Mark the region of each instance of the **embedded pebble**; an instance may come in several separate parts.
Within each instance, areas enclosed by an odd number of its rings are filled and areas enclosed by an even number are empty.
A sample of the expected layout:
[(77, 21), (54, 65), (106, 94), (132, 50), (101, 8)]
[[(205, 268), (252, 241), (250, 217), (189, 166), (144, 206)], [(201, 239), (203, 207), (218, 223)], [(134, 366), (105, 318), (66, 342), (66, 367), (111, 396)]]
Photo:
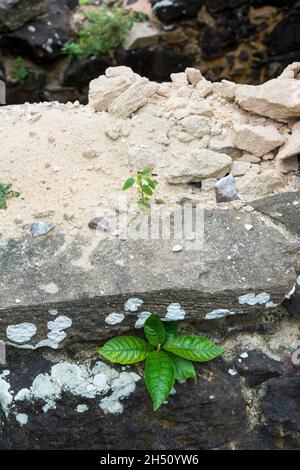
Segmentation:
[(249, 224), (246, 224), (244, 225), (247, 231), (249, 231), (253, 229), (253, 225)]
[(174, 252), (178, 252), (183, 250), (183, 247), (180, 245), (175, 245), (174, 247), (173, 245), (172, 251)]
[(233, 376), (237, 375), (237, 372), (233, 369), (229, 369), (228, 372), (231, 376)]
[(48, 233), (49, 232), (55, 228), (55, 224), (50, 222), (34, 222), (30, 224), (30, 226), (32, 237), (38, 237)]

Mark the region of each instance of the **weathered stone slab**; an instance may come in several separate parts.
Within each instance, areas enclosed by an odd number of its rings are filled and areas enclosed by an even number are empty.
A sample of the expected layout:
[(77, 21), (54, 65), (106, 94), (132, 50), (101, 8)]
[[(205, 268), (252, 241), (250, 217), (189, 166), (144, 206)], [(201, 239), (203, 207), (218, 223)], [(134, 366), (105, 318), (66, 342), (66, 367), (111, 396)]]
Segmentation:
[[(37, 326), (37, 332), (30, 342), (30, 347), (50, 345), (48, 339), (54, 340), (53, 348), (77, 341), (98, 341), (111, 335), (114, 331), (125, 332), (133, 329), (140, 313), (151, 310), (164, 318), (170, 303), (180, 304), (185, 313), (184, 319), (192, 323), (202, 321), (207, 322), (206, 315), (219, 309), (226, 309), (235, 314), (233, 323), (240, 324), (248, 321), (249, 316), (268, 312), (267, 303), (279, 304), (294, 285), (296, 274), (294, 269), (298, 259), (299, 242), (291, 236), (284, 236), (275, 227), (264, 224), (259, 215), (241, 214), (238, 218), (235, 211), (214, 210), (205, 212), (205, 234), (203, 247), (195, 251), (184, 248), (179, 252), (173, 252), (174, 241), (117, 241), (106, 240), (98, 242), (93, 250), (88, 244), (92, 241), (82, 238), (67, 242), (63, 235), (52, 232), (43, 238), (32, 239), (28, 237), (18, 240), (11, 239), (0, 247), (0, 297), (1, 301), (0, 318), (0, 339), (6, 339), (6, 327), (26, 322)], [(104, 319), (111, 313), (125, 314), (125, 321), (115, 326), (108, 326)], [(54, 320), (52, 309), (57, 310), (54, 316), (63, 317), (62, 326), (54, 336), (48, 322)], [(125, 304), (131, 297), (141, 299), (144, 303), (136, 309), (126, 309)], [(86, 257), (86, 264), (79, 264)]]
[(250, 204), (254, 209), (263, 213), (269, 216), (276, 222), (282, 224), (287, 227), (290, 232), (294, 234), (300, 235), (300, 191), (298, 192), (290, 192), (278, 194), (261, 199), (251, 202)]

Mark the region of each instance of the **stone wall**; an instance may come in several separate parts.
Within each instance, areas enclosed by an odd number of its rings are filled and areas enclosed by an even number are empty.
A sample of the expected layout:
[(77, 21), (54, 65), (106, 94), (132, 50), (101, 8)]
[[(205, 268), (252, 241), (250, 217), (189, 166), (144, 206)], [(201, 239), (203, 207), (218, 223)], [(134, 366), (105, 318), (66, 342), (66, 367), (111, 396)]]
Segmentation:
[[(89, 81), (102, 74), (109, 65), (127, 65), (140, 74), (157, 81), (166, 81), (172, 72), (180, 72), (189, 66), (199, 67), (206, 77), (214, 81), (224, 78), (242, 83), (256, 84), (278, 75), (287, 64), (300, 58), (299, 2), (295, 0), (255, 0), (247, 1), (189, 0), (157, 1), (140, 0), (136, 2), (108, 1), (103, 3), (122, 4), (126, 7), (147, 12), (153, 31), (151, 35), (144, 23), (138, 24), (124, 44), (105, 57), (89, 58), (69, 62), (62, 52), (62, 46), (73, 37), (78, 24), (83, 18), (76, 0), (47, 0), (22, 2), (22, 10), (18, 9), (21, 1), (15, 1), (12, 8), (6, 1), (2, 0), (0, 7), (3, 17), (0, 30), (0, 74), (6, 78), (8, 85), (8, 103), (21, 103), (27, 101), (54, 100), (65, 101), (79, 99), (82, 103), (87, 101), (87, 88)], [(22, 84), (13, 85), (12, 75), (15, 67), (15, 58), (21, 56), (30, 74)]]
[[(7, 344), (7, 361), (0, 368), (0, 449), (7, 449), (258, 449), (300, 449), (299, 387), (300, 289), (300, 183), (298, 166), (300, 102), (300, 63), (293, 63), (277, 78), (258, 86), (241, 85), (226, 81), (213, 83), (205, 79), (198, 69), (187, 68), (185, 72), (172, 74), (170, 83), (155, 83), (125, 67), (108, 68), (104, 74), (89, 84), (89, 105), (53, 102), (0, 107), (1, 173), (21, 195), (8, 201), (8, 209), (0, 211), (0, 339)], [(108, 339), (123, 334), (142, 335), (142, 327), (151, 311), (166, 321), (180, 320), (181, 332), (205, 336), (223, 347), (225, 352), (217, 361), (197, 364), (197, 382), (176, 383), (168, 402), (154, 414), (144, 383), (142, 366), (121, 367), (103, 362), (95, 350)], [(176, 238), (170, 229), (170, 237), (137, 237), (138, 229), (146, 214), (138, 209), (134, 189), (128, 192), (128, 205), (124, 209), (122, 184), (129, 176), (150, 165), (158, 182), (149, 213), (172, 221), (186, 203), (195, 210), (203, 209), (197, 223), (201, 236)], [(123, 236), (129, 224), (134, 236)], [(120, 217), (118, 227), (112, 224), (117, 213)], [(147, 229), (150, 223), (146, 212)]]

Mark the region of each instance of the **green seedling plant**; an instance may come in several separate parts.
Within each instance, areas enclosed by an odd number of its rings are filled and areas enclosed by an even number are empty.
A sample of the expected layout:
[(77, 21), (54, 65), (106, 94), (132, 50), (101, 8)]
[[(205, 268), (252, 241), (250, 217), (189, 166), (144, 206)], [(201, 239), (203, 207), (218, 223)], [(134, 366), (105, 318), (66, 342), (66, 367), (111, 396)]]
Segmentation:
[(16, 57), (14, 67), (12, 71), (12, 82), (16, 85), (23, 85), (25, 81), (28, 77), (29, 76), (29, 72), (27, 68), (24, 64), (24, 60), (20, 57)]
[(0, 183), (0, 209), (7, 209), (8, 205), (7, 202), (9, 198), (17, 198), (20, 196), (20, 192), (17, 192), (12, 189), (12, 184), (10, 183)]
[(137, 188), (137, 205), (142, 209), (149, 209), (150, 205), (150, 200), (154, 193), (157, 186), (158, 182), (152, 178), (152, 172), (153, 172), (152, 168), (146, 168), (142, 171), (138, 171), (135, 178), (133, 177), (128, 178), (123, 185), (122, 190), (127, 190), (132, 187), (136, 184)]
[(162, 404), (166, 401), (172, 390), (176, 380), (180, 381), (184, 381), (190, 378), (196, 379), (196, 372), (192, 361), (203, 362), (209, 361), (214, 359), (224, 351), (208, 339), (198, 336), (178, 335), (179, 324), (176, 322), (162, 322), (157, 316), (152, 314), (146, 321), (144, 327), (144, 333), (147, 341), (135, 336), (122, 336), (111, 339), (97, 350), (100, 355), (111, 362), (121, 364), (130, 364), (139, 363), (145, 360), (144, 374), (146, 386), (153, 402), (153, 411), (158, 410)]

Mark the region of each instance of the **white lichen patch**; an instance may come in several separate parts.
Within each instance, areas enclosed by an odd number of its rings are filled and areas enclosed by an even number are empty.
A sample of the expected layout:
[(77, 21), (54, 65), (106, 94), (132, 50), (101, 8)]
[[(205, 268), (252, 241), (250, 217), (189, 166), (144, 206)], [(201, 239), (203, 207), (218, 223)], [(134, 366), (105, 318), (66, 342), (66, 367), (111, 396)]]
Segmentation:
[(261, 305), (265, 304), (270, 301), (270, 296), (268, 293), (264, 292), (257, 295), (255, 293), (251, 293), (243, 295), (238, 298), (238, 302), (243, 305), (247, 304), (252, 306), (260, 304)]
[(114, 325), (121, 323), (125, 318), (124, 314), (112, 313), (105, 318), (105, 323), (106, 323), (113, 326)]
[(76, 411), (79, 413), (83, 413), (87, 411), (88, 411), (89, 407), (87, 405), (83, 404), (79, 404), (78, 406), (77, 404)]
[(55, 309), (49, 309), (48, 312), (50, 315), (56, 316), (58, 313), (59, 312)]
[[(52, 366), (49, 374), (39, 374), (34, 380), (30, 388), (21, 389), (15, 396), (14, 402), (24, 401), (33, 404), (41, 400), (44, 404), (41, 408), (45, 413), (52, 409), (56, 409), (57, 400), (61, 399), (62, 393), (68, 393), (76, 397), (87, 399), (95, 399), (100, 396), (100, 401), (99, 405), (105, 412), (118, 413), (123, 412), (123, 405), (119, 402), (134, 392), (137, 380), (140, 380), (140, 376), (132, 372), (119, 372), (102, 362), (97, 362), (92, 369), (89, 363), (79, 364), (66, 362), (62, 362)], [(5, 390), (6, 396), (5, 403), (5, 409), (8, 411), (13, 399), (11, 395), (6, 395), (10, 385), (5, 382)], [(89, 405), (83, 405), (79, 403), (77, 409), (78, 412), (82, 412), (87, 411)]]
[(276, 304), (272, 301), (268, 301), (265, 305), (266, 308), (274, 308), (278, 306), (280, 304)]
[(32, 337), (36, 334), (37, 330), (36, 326), (32, 323), (30, 323), (24, 322), (26, 323), (22, 323), (14, 325), (9, 325), (6, 330), (7, 338), (12, 341), (16, 343), (24, 343), (30, 341)]
[(135, 323), (135, 328), (139, 329), (143, 327), (146, 321), (151, 315), (151, 313), (146, 311), (144, 312), (140, 312), (142, 313), (138, 314), (138, 318), (136, 322)]
[(59, 315), (61, 316), (56, 317), (54, 321), (50, 321), (47, 325), (49, 330), (50, 330), (47, 335), (48, 340), (44, 340), (40, 342), (36, 346), (36, 348), (43, 347), (47, 346), (56, 349), (58, 348), (58, 344), (64, 340), (67, 336), (64, 330), (72, 326), (72, 320), (68, 317), (63, 315)]
[(136, 312), (141, 305), (143, 304), (143, 300), (142, 300), (138, 298), (131, 298), (125, 303), (124, 307), (125, 311)]
[(13, 399), (13, 395), (10, 391), (10, 385), (4, 378), (0, 378), (0, 404), (6, 416), (7, 416), (9, 412), (9, 408), (11, 404)]
[(240, 357), (244, 359), (249, 357), (247, 352), (243, 352), (245, 353), (241, 353), (240, 356)]
[(28, 415), (24, 413), (20, 413), (16, 415), (16, 419), (19, 423), (22, 426), (26, 425), (28, 422)]
[(236, 313), (227, 309), (216, 309), (206, 314), (205, 317), (206, 320), (218, 319), (226, 316), (233, 315)]
[(120, 372), (119, 377), (114, 380), (111, 385), (112, 393), (111, 395), (102, 399), (99, 406), (106, 413), (122, 413), (123, 409), (123, 405), (119, 402), (130, 395), (134, 392), (136, 385), (136, 381), (140, 380), (140, 376), (135, 373), (131, 372)]
[(165, 318), (162, 320), (167, 321), (175, 321), (182, 320), (185, 318), (186, 314), (186, 312), (182, 309), (180, 304), (178, 303), (171, 303), (167, 308), (167, 312)]

